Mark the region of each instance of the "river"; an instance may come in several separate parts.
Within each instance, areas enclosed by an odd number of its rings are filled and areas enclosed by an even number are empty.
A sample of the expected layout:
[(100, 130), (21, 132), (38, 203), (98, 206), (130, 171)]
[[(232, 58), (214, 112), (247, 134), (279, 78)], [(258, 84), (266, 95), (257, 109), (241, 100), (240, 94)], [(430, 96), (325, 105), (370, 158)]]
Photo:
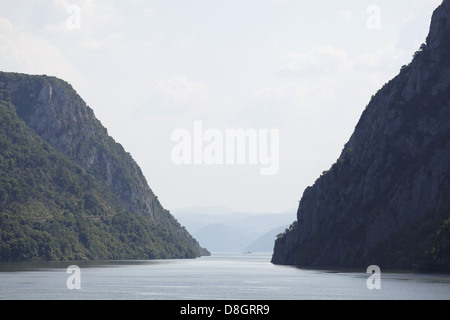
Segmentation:
[[(0, 263), (0, 299), (5, 300), (187, 300), (368, 300), (376, 299), (391, 300), (450, 300), (450, 275), (407, 272), (380, 272), (379, 279), (380, 289), (368, 290), (367, 281), (371, 275), (364, 270), (314, 270), (274, 265), (270, 263), (271, 254), (256, 253), (258, 254), (217, 253), (212, 256), (191, 260), (123, 261), (68, 262)], [(72, 265), (78, 265), (78, 272), (67, 273), (67, 268)], [(80, 285), (78, 290), (74, 284)]]

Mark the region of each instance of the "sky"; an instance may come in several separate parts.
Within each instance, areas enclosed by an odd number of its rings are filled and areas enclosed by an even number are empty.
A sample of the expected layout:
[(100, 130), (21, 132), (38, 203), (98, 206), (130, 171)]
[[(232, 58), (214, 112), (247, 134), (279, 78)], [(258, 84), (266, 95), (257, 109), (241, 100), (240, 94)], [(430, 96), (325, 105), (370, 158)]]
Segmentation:
[[(111, 0), (0, 0), (0, 71), (57, 76), (69, 82), (91, 108), (113, 138), (131, 154), (141, 168), (150, 186), (165, 208), (171, 210), (193, 206), (225, 206), (242, 212), (273, 213), (296, 210), (304, 190), (337, 160), (372, 95), (399, 72), (401, 66), (409, 63), (414, 53), (426, 39), (432, 14), (443, 0), (346, 0), (342, 1), (260, 0)], [(234, 141), (228, 133), (250, 138), (244, 141), (247, 150), (227, 149)]]

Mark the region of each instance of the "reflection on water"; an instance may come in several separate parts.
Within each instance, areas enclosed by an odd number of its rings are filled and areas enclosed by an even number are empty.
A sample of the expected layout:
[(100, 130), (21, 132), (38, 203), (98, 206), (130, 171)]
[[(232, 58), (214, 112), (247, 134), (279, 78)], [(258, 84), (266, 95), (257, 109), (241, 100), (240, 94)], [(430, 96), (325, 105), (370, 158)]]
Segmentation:
[[(119, 261), (88, 261), (5, 263), (0, 264), (0, 299), (99, 299), (104, 300), (121, 299), (208, 300), (228, 300), (232, 299), (245, 300), (293, 300), (316, 299), (398, 299), (404, 300), (417, 299), (450, 299), (450, 275), (428, 274), (401, 272), (381, 272), (381, 290), (367, 290), (366, 281), (370, 275), (364, 270), (310, 270), (281, 266), (275, 266), (270, 263), (271, 254), (218, 254), (194, 260)], [(69, 290), (66, 283), (70, 274), (65, 273), (70, 265), (76, 265), (80, 267), (81, 290)]]
[[(0, 272), (13, 272), (36, 271), (40, 271), (52, 269), (57, 269), (66, 268), (70, 265), (76, 265), (82, 268), (110, 268), (124, 266), (142, 265), (146, 265), (167, 264), (176, 263), (178, 260), (123, 260), (91, 261), (87, 261), (84, 260), (80, 261), (54, 261), (50, 262), (44, 261), (22, 262), (0, 262)], [(186, 261), (184, 260), (180, 260), (178, 261)]]

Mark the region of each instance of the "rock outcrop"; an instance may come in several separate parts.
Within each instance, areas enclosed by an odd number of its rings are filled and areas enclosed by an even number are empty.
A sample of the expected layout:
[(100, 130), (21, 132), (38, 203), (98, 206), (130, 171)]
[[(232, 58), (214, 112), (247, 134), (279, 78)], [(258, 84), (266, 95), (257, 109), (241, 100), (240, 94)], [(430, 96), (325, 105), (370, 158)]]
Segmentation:
[(377, 263), (380, 267), (405, 269), (416, 268), (431, 270), (450, 271), (449, 223), (450, 219), (450, 1), (446, 0), (434, 11), (429, 35), (409, 65), (402, 67), (400, 74), (384, 86), (371, 100), (337, 162), (317, 180), (313, 186), (306, 189), (300, 202), (297, 220), (285, 234), (279, 236), (274, 249), (273, 263), (306, 266), (362, 267)]
[(138, 259), (193, 258), (208, 254), (188, 232), (160, 203), (150, 188), (141, 170), (130, 154), (110, 136), (93, 112), (71, 86), (63, 80), (53, 77), (0, 72), (0, 260), (53, 260), (76, 259)]
[(137, 164), (127, 152), (109, 136), (107, 131), (96, 118), (92, 109), (80, 98), (69, 84), (59, 79), (51, 77), (37, 77), (22, 75), (17, 77), (15, 81), (6, 80), (5, 83), (10, 93), (12, 102), (16, 107), (18, 115), (43, 139), (68, 156), (89, 173), (106, 183), (114, 193), (120, 196), (127, 210), (139, 213), (151, 217), (156, 223), (158, 219), (157, 209), (162, 209), (155, 196), (149, 187), (146, 180)]

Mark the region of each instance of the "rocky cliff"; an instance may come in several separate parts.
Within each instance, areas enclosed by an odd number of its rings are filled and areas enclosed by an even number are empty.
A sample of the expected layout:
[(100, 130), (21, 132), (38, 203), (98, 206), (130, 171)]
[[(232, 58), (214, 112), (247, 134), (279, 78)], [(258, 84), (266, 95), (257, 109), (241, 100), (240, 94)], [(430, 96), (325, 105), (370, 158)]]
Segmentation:
[(107, 259), (191, 258), (197, 257), (206, 252), (160, 203), (150, 188), (139, 167), (130, 155), (113, 139), (95, 116), (93, 112), (71, 86), (63, 80), (52, 77), (0, 72), (0, 119), (2, 128), (0, 135), (0, 260), (16, 260)]
[(128, 153), (108, 135), (107, 131), (96, 118), (92, 109), (82, 100), (68, 83), (52, 77), (37, 77), (22, 75), (9, 76), (4, 82), (11, 96), (12, 103), (15, 105), (17, 113), (39, 136), (60, 151), (67, 155), (85, 170), (109, 186), (113, 192), (120, 197), (127, 210), (139, 213), (148, 216), (155, 222), (159, 219), (158, 214), (162, 214), (162, 208), (147, 183), (139, 167)]
[(310, 187), (305, 190), (298, 209), (297, 219), (288, 231), (277, 238), (272, 263), (307, 266), (366, 267), (372, 263), (385, 268), (398, 268), (403, 269), (418, 268), (432, 270), (450, 271), (449, 223), (450, 219), (450, 1), (446, 0), (434, 11), (429, 35), (409, 65), (402, 67), (400, 73), (373, 96), (337, 162)]

